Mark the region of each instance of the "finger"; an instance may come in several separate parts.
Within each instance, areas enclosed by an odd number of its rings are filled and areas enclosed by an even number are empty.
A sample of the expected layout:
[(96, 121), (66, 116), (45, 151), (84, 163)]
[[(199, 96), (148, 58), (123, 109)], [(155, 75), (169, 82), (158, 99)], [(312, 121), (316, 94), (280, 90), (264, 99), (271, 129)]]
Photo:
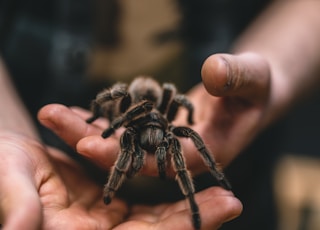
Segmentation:
[[(240, 201), (229, 191), (227, 191), (219, 187), (211, 187), (198, 193), (194, 196), (199, 207), (201, 220), (202, 224), (201, 223), (202, 229), (218, 229), (222, 224), (235, 218), (241, 214), (242, 210), (242, 205)], [(173, 225), (179, 226), (179, 229), (193, 229), (192, 225), (191, 214), (186, 201), (181, 201), (169, 210), (163, 214), (162, 218), (167, 221), (163, 221), (164, 226), (158, 229), (168, 229)], [(174, 211), (177, 215), (173, 215), (169, 213)]]
[(1, 178), (0, 181), (0, 219), (3, 229), (9, 230), (22, 229), (40, 229), (42, 220), (41, 205), (35, 184), (30, 171), (25, 166), (21, 157), (13, 159), (11, 158), (1, 158), (0, 171)]
[(80, 115), (69, 108), (65, 106), (58, 104), (51, 104), (45, 106), (39, 111), (38, 115), (38, 119), (42, 125), (50, 129), (59, 136), (67, 143), (74, 148), (76, 144), (81, 138), (91, 135), (97, 135), (101, 133), (101, 129), (99, 127), (86, 123), (84, 119)]
[(110, 137), (106, 139), (104, 139), (99, 135), (92, 135), (94, 136), (89, 136), (82, 139), (78, 142), (76, 148), (78, 153), (84, 156), (96, 164), (100, 167), (104, 169), (108, 169), (112, 166), (114, 165), (120, 149), (119, 144), (119, 139), (115, 137)]
[[(132, 214), (128, 219), (131, 226), (138, 226), (134, 229), (174, 229), (179, 230), (194, 229), (192, 223), (191, 214), (186, 201), (182, 200), (172, 205), (164, 205), (164, 204), (156, 206), (135, 206), (132, 210)], [(202, 225), (201, 229), (217, 229), (224, 223), (240, 215), (242, 211), (242, 203), (230, 192), (217, 187), (211, 187), (194, 195), (199, 206)]]
[[(39, 229), (42, 220), (41, 211), (41, 205), (38, 198), (37, 191), (27, 181), (23, 181), (23, 177), (16, 175), (14, 176), (10, 175), (10, 181), (0, 183), (1, 189), (0, 195), (1, 197), (1, 203), (0, 207), (2, 215), (1, 220), (5, 230), (13, 229), (11, 230), (20, 229)], [(14, 180), (17, 183), (13, 183)]]
[[(78, 107), (74, 106), (69, 108), (80, 117), (84, 120), (86, 120), (92, 116), (92, 113), (89, 111), (85, 109)], [(109, 126), (109, 121), (108, 123), (107, 119), (101, 118), (99, 118), (92, 123), (91, 124), (98, 127), (102, 130), (103, 130)]]
[(267, 61), (255, 54), (251, 53), (245, 53), (240, 55), (216, 54), (211, 56), (204, 62), (201, 73), (204, 85), (209, 93), (215, 96), (238, 96), (248, 98), (259, 98), (267, 95), (269, 87), (270, 70)]
[[(236, 218), (242, 213), (243, 208), (242, 204), (239, 199), (234, 196), (232, 192), (224, 190), (220, 187), (211, 187), (197, 194), (196, 195), (196, 199), (199, 204), (204, 229), (211, 229), (211, 226), (216, 226), (218, 227), (224, 223)], [(217, 217), (214, 219), (211, 217), (213, 216)]]

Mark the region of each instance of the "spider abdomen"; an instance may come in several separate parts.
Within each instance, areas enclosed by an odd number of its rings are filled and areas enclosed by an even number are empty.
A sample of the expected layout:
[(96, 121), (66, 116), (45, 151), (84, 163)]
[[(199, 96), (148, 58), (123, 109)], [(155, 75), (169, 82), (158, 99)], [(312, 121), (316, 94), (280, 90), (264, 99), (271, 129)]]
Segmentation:
[(151, 125), (143, 128), (140, 133), (140, 146), (144, 149), (149, 152), (155, 152), (156, 149), (162, 141), (164, 137), (164, 131), (160, 128), (156, 126)]

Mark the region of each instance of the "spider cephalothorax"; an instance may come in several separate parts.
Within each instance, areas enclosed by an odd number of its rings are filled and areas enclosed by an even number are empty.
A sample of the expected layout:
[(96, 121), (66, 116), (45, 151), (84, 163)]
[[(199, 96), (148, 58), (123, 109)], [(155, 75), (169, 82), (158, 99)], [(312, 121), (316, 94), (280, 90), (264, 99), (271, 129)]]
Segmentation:
[(174, 85), (166, 83), (161, 87), (157, 82), (150, 78), (146, 77), (138, 77), (129, 86), (121, 83), (117, 83), (109, 89), (104, 90), (98, 94), (95, 100), (93, 100), (91, 107), (93, 114), (86, 122), (91, 123), (100, 116), (107, 117), (110, 121), (110, 126), (102, 133), (102, 137), (106, 138), (113, 134), (115, 130), (123, 126), (126, 128), (121, 137), (120, 144), (121, 149), (114, 167), (112, 169), (108, 180), (104, 188), (104, 202), (108, 204), (126, 177), (130, 177), (136, 174), (143, 166), (145, 153), (154, 153), (156, 158), (160, 177), (165, 179), (168, 162), (170, 158), (177, 177), (180, 188), (190, 204), (192, 215), (193, 224), (196, 229), (200, 229), (201, 221), (198, 206), (194, 199), (194, 195), (195, 191), (189, 171), (187, 170), (181, 146), (177, 137), (186, 137), (192, 140), (211, 173), (224, 188), (230, 190), (231, 186), (224, 176), (224, 174), (217, 169), (213, 156), (205, 146), (201, 138), (195, 131), (188, 127), (177, 127), (171, 124), (174, 119), (180, 106), (185, 107), (188, 112), (188, 123), (193, 124), (193, 106), (185, 96), (177, 93)]

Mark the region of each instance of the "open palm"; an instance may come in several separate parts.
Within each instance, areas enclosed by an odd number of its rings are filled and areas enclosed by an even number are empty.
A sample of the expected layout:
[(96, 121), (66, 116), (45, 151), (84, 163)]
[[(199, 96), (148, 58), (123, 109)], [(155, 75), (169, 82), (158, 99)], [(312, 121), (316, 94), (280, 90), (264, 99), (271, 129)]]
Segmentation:
[[(2, 177), (0, 181), (1, 189), (0, 193), (2, 214), (1, 219), (4, 229), (113, 229), (192, 229), (188, 207), (184, 201), (168, 204), (162, 204), (155, 206), (145, 206), (141, 205), (129, 206), (122, 200), (114, 198), (110, 205), (105, 205), (102, 200), (102, 186), (92, 179), (84, 167), (57, 149), (46, 147), (33, 140), (17, 134), (2, 134), (0, 145), (1, 152), (0, 173)], [(241, 210), (241, 206), (231, 193), (218, 188), (212, 188), (198, 194), (197, 198), (204, 218), (204, 228), (216, 228), (225, 221), (238, 215)], [(220, 209), (212, 209), (213, 205)], [(2, 154), (6, 152), (11, 154)]]
[[(90, 171), (84, 166), (60, 150), (44, 145), (38, 141), (16, 133), (0, 133), (0, 188), (0, 220), (4, 229), (116, 229), (193, 229), (191, 219), (189, 207), (184, 200), (173, 203), (165, 203), (151, 206), (143, 205), (130, 205), (116, 197), (109, 205), (104, 205), (102, 197), (102, 185), (90, 175)], [(83, 121), (89, 112), (79, 109), (70, 109), (64, 106), (52, 104), (45, 107), (39, 112), (39, 120), (46, 126), (50, 128), (72, 147), (77, 150), (80, 141), (85, 146), (96, 144), (90, 141), (90, 137), (98, 136), (101, 132), (99, 125), (90, 125)], [(214, 187), (196, 194), (196, 200), (200, 208), (203, 229), (216, 229), (223, 223), (239, 215), (242, 209), (241, 203), (235, 198), (233, 194), (218, 187)], [(117, 138), (111, 139), (102, 146), (95, 146), (99, 148), (107, 148), (105, 154), (108, 163), (100, 163), (106, 171), (114, 162), (119, 146)]]

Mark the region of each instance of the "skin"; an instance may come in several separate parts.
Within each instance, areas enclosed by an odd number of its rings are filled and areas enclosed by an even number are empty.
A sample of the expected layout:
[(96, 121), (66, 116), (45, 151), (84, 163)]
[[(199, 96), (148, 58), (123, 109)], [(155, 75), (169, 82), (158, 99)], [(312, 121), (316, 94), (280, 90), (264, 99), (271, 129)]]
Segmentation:
[[(200, 134), (214, 154), (217, 161), (223, 166), (228, 165), (255, 136), (285, 113), (318, 84), (318, 79), (320, 56), (320, 26), (319, 1), (305, 0), (283, 1), (277, 0), (243, 35), (235, 44), (233, 54), (214, 54), (205, 61), (202, 69), (203, 85), (196, 86), (189, 94), (196, 107), (195, 124), (192, 128)], [(119, 199), (115, 199), (108, 207), (101, 204), (101, 186), (90, 179), (85, 169), (59, 151), (42, 144), (23, 106), (11, 85), (2, 65), (0, 71), (0, 106), (7, 109), (0, 110), (0, 188), (0, 220), (4, 225), (3, 229), (53, 229), (66, 228), (70, 229), (111, 228), (149, 229), (164, 229), (169, 227), (177, 229), (192, 229), (189, 213), (184, 201), (156, 206), (129, 206)], [(39, 119), (42, 124), (51, 129), (72, 147), (103, 169), (109, 169), (115, 160), (119, 147), (117, 136), (121, 130), (114, 136), (104, 140), (99, 135), (108, 122), (101, 119), (88, 126), (83, 120), (89, 116), (88, 112), (77, 108), (70, 108), (60, 105), (48, 105), (39, 112)], [(223, 223), (239, 215), (242, 209), (241, 203), (230, 192), (214, 187), (200, 192), (195, 196), (201, 210), (204, 229), (216, 229)], [(194, 174), (206, 170), (190, 142), (182, 139), (188, 165)], [(142, 173), (149, 175), (156, 175), (156, 167), (153, 157), (148, 157)], [(185, 124), (183, 110), (176, 122), (177, 126)], [(211, 209), (216, 205), (220, 209)]]
[[(2, 175), (0, 196), (1, 220), (4, 225), (3, 229), (120, 229), (164, 229), (168, 226), (176, 226), (175, 229), (192, 229), (189, 210), (184, 200), (174, 203), (151, 206), (136, 205), (130, 206), (120, 199), (114, 198), (110, 205), (104, 205), (102, 198), (102, 191), (101, 184), (95, 183), (84, 168), (59, 150), (44, 146), (27, 137), (14, 134), (1, 134), (0, 150), (11, 154), (1, 154), (0, 169), (0, 175)], [(203, 214), (203, 229), (217, 229), (222, 223), (235, 217), (240, 214), (242, 208), (240, 202), (229, 192), (217, 187), (214, 187), (203, 191), (196, 195), (196, 199)], [(70, 136), (66, 141), (75, 142), (75, 138)], [(211, 207), (222, 207), (216, 210)]]

